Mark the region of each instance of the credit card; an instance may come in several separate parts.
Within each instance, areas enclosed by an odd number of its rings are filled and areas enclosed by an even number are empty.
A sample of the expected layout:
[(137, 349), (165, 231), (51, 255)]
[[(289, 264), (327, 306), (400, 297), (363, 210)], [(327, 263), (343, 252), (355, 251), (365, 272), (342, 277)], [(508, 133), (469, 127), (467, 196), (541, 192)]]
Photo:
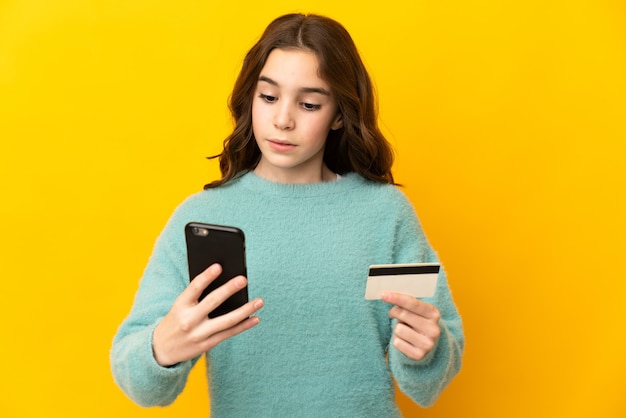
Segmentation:
[(396, 292), (410, 295), (417, 298), (430, 297), (434, 296), (440, 267), (440, 263), (415, 263), (411, 264), (383, 264), (370, 266), (365, 295), (365, 299), (370, 300), (381, 299), (382, 293), (387, 292)]

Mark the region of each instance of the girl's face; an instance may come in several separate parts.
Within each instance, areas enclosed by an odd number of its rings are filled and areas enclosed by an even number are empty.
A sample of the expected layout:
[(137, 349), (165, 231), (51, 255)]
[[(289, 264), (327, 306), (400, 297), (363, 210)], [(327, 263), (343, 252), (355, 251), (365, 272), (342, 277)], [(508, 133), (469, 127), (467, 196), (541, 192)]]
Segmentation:
[(255, 172), (265, 179), (284, 183), (305, 183), (318, 182), (331, 179), (333, 175), (323, 162), (323, 156), (326, 139), (330, 130), (339, 129), (342, 125), (341, 117), (338, 113), (338, 106), (330, 91), (328, 84), (318, 76), (318, 60), (313, 52), (291, 49), (274, 49), (270, 54), (260, 74), (252, 104), (252, 125), (255, 138), (262, 154)]

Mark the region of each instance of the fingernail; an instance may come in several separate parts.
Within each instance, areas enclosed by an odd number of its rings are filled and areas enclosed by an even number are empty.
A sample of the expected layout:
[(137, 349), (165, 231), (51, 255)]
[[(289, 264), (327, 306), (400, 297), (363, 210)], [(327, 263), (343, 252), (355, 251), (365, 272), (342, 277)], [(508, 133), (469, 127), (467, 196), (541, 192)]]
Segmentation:
[(254, 307), (254, 308), (258, 309), (262, 307), (264, 305), (264, 301), (261, 299), (259, 299), (255, 301), (253, 305)]

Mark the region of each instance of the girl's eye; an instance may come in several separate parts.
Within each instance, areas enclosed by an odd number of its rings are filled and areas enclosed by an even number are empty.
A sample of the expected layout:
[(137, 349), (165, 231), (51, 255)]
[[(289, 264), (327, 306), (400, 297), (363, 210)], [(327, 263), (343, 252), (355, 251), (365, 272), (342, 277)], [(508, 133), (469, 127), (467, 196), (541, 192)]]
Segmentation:
[(259, 95), (260, 98), (268, 103), (272, 103), (276, 102), (277, 98), (273, 96), (268, 95), (261, 93)]
[(302, 103), (302, 106), (305, 110), (310, 111), (319, 110), (321, 107), (321, 105), (319, 105), (308, 103)]

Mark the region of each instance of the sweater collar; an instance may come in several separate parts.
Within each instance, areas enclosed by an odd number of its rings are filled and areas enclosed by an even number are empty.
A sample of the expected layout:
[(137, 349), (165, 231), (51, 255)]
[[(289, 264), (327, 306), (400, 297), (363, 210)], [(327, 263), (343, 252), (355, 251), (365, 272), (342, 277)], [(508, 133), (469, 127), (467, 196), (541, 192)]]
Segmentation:
[(345, 193), (350, 190), (360, 186), (367, 180), (355, 173), (349, 173), (342, 175), (338, 180), (327, 182), (300, 184), (294, 184), (273, 182), (260, 177), (250, 170), (233, 181), (238, 182), (245, 188), (252, 191), (269, 195), (290, 198), (307, 198)]

